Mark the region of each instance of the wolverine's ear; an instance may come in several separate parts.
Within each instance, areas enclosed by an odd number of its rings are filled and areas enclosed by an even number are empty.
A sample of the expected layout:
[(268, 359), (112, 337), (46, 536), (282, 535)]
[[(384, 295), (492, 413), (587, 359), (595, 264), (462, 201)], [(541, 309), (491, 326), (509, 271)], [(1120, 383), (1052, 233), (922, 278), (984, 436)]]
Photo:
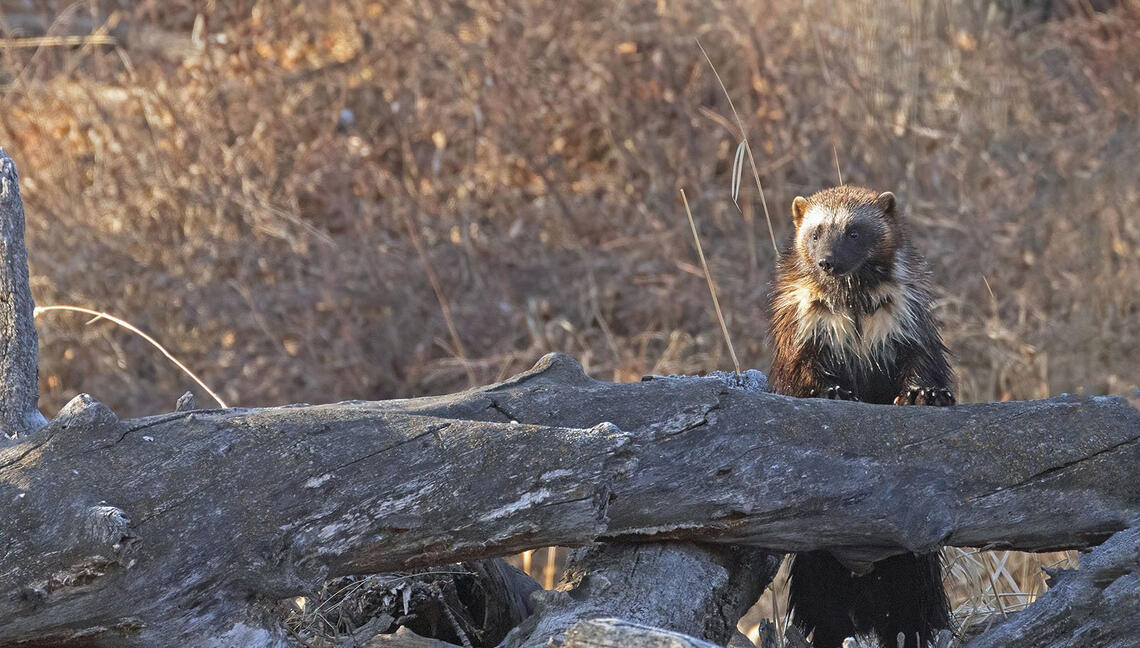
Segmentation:
[(896, 204), (896, 200), (894, 194), (888, 191), (880, 194), (875, 200), (875, 204), (882, 210), (884, 214), (893, 215)]
[(793, 200), (792, 209), (794, 224), (796, 228), (799, 228), (808, 207), (808, 202), (803, 196), (798, 196)]

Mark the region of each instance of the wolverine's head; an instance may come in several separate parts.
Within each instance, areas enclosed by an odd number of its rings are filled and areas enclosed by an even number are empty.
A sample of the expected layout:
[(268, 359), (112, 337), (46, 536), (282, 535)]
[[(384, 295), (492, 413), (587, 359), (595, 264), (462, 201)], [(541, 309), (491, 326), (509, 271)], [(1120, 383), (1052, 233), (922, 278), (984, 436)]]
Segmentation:
[(794, 245), (805, 267), (823, 281), (853, 275), (868, 264), (890, 263), (896, 243), (896, 206), (894, 194), (888, 192), (878, 193), (868, 189), (849, 186), (842, 186), (823, 190), (806, 198), (797, 196), (791, 205), (796, 229)]

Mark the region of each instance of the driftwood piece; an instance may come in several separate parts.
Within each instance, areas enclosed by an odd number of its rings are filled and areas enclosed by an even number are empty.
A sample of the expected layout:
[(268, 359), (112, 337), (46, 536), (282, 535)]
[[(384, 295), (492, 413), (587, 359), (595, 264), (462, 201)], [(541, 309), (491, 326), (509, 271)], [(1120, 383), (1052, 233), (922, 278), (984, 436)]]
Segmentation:
[(6, 437), (27, 435), (45, 425), (46, 421), (37, 408), (39, 392), (38, 377), (38, 340), (34, 325), (34, 305), (29, 286), (29, 275), (24, 235), (25, 215), (19, 193), (17, 168), (9, 156), (0, 147), (0, 442)]
[(531, 595), (542, 589), (534, 580), (502, 559), (490, 559), (424, 569), (407, 573), (344, 577), (326, 582), (320, 593), (309, 597), (303, 611), (289, 605), (285, 620), (292, 634), (311, 645), (328, 646), (339, 634), (353, 645), (369, 642), (378, 636), (397, 641), (392, 634), (402, 627), (409, 641), (419, 641), (405, 631), (457, 646), (466, 642), (479, 646), (494, 646), (533, 613)]
[[(644, 543), (640, 544), (600, 544), (581, 549), (572, 554), (558, 590), (537, 594), (537, 612), (503, 642), (502, 648), (538, 648), (548, 646), (574, 645), (572, 629), (589, 619), (616, 618), (645, 627), (659, 628), (723, 645), (738, 634), (736, 623), (758, 598), (778, 570), (781, 556), (738, 547), (673, 543)], [(647, 640), (646, 646), (659, 645)]]
[(702, 641), (689, 636), (614, 618), (599, 618), (579, 622), (570, 627), (566, 634), (565, 648), (718, 648), (717, 644)]
[(966, 648), (1086, 648), (1092, 646), (1140, 646), (1140, 520), (1137, 525), (1114, 535), (1103, 544), (1081, 558), (1079, 569), (1055, 571), (1049, 581), (1050, 590), (1028, 608), (971, 641)]
[[(746, 548), (675, 543), (597, 544), (573, 553), (557, 591), (541, 591), (535, 582), (500, 560), (476, 561), (411, 575), (373, 575), (387, 596), (378, 597), (368, 591), (371, 581), (332, 582), (333, 586), (365, 600), (380, 598), (380, 607), (375, 609), (348, 602), (349, 608), (382, 619), (382, 623), (365, 622), (354, 612), (349, 625), (364, 625), (353, 634), (353, 641), (370, 647), (412, 648), (422, 645), (455, 648), (469, 640), (473, 645), (506, 648), (543, 648), (570, 645), (571, 629), (593, 619), (618, 619), (642, 629), (651, 628), (672, 639), (683, 634), (698, 644), (753, 646), (735, 627), (738, 621), (759, 596), (779, 567), (780, 556)], [(315, 631), (338, 618), (319, 597), (309, 602), (325, 609), (323, 621), (312, 620)], [(609, 640), (633, 648), (635, 637), (620, 632)], [(658, 646), (656, 635), (645, 635), (646, 646)], [(298, 634), (303, 637), (311, 633), (298, 626)], [(538, 608), (532, 617), (531, 598)], [(401, 588), (412, 592), (405, 599)], [(391, 590), (383, 585), (396, 583)]]

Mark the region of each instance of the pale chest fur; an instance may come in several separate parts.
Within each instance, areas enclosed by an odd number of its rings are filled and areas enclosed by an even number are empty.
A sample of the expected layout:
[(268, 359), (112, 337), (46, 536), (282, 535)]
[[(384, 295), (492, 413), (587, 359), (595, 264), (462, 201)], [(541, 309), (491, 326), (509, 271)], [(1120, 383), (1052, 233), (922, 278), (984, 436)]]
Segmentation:
[(831, 300), (811, 281), (803, 280), (786, 291), (777, 304), (777, 308), (790, 310), (795, 324), (795, 345), (801, 348), (811, 342), (820, 343), (847, 358), (860, 360), (869, 366), (880, 366), (893, 360), (897, 343), (914, 338), (916, 315), (916, 306), (903, 285), (895, 282), (885, 282), (870, 292), (865, 308), (857, 308)]

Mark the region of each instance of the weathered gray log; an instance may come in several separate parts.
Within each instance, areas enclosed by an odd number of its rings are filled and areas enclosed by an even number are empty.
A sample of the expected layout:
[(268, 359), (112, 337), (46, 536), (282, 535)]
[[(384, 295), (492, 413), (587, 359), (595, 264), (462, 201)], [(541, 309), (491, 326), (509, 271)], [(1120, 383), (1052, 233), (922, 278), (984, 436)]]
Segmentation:
[(505, 554), (546, 545), (579, 545), (598, 540), (682, 540), (748, 544), (782, 552), (831, 547), (854, 560), (872, 560), (903, 550), (928, 550), (941, 543), (1035, 550), (1093, 545), (1140, 513), (1140, 483), (1131, 477), (1140, 458), (1140, 415), (1119, 398), (1058, 398), (1044, 401), (935, 408), (881, 406), (788, 398), (733, 386), (733, 378), (659, 379), (630, 385), (593, 381), (568, 357), (551, 354), (532, 371), (500, 384), (449, 396), (377, 403), (193, 412), (122, 421), (94, 401), (78, 399), (41, 432), (0, 452), (0, 546), (5, 547), (0, 569), (0, 643), (50, 634), (90, 634), (117, 627), (145, 645), (196, 645), (205, 632), (247, 632), (252, 623), (247, 600), (290, 596), (314, 589), (325, 576), (389, 571)]
[(1050, 579), (1050, 590), (1029, 607), (971, 641), (966, 648), (1086, 648), (1090, 646), (1113, 646), (1121, 648), (1140, 645), (1140, 520), (1135, 527), (1117, 533), (1091, 552), (1081, 556), (1079, 569), (1057, 571)]
[[(697, 638), (663, 629), (630, 622), (623, 619), (600, 617), (575, 622), (565, 633), (565, 638), (554, 645), (564, 648), (721, 648), (718, 644), (704, 641)], [(452, 644), (419, 636), (404, 630), (390, 635), (380, 635), (363, 644), (363, 648), (460, 648)]]
[[(738, 634), (736, 623), (759, 597), (779, 568), (781, 556), (747, 548), (679, 543), (645, 543), (640, 545), (618, 544), (600, 544), (581, 549), (572, 554), (558, 590), (536, 594), (537, 612), (502, 643), (502, 648), (533, 648), (572, 645), (570, 629), (589, 619), (616, 618), (645, 627), (659, 628), (723, 645)], [(647, 639), (645, 646), (658, 645)]]
[(0, 442), (6, 437), (23, 436), (45, 425), (46, 421), (38, 409), (38, 340), (34, 326), (34, 305), (29, 286), (29, 275), (24, 235), (25, 215), (19, 191), (16, 165), (0, 147)]
[[(310, 598), (309, 605), (319, 610), (311, 618), (301, 612), (289, 625), (302, 640), (326, 634), (329, 627), (355, 628), (347, 645), (381, 648), (457, 648), (469, 639), (477, 645), (504, 648), (542, 648), (595, 644), (600, 630), (618, 622), (621, 626), (602, 645), (619, 645), (628, 648), (656, 648), (662, 640), (688, 642), (676, 645), (752, 647), (752, 643), (735, 629), (738, 621), (758, 597), (779, 568), (781, 557), (752, 549), (719, 545), (675, 543), (599, 544), (574, 552), (557, 591), (543, 592), (536, 582), (499, 559), (485, 560), (427, 569), (419, 573), (332, 580), (324, 588), (336, 592), (330, 599)], [(531, 601), (539, 606), (535, 616)], [(347, 608), (347, 619), (338, 610)]]
[(462, 648), (457, 645), (435, 639), (422, 637), (402, 627), (394, 633), (378, 635), (361, 644), (361, 648)]
[[(330, 635), (342, 633), (344, 641), (354, 646), (368, 643), (378, 636), (392, 644), (421, 641), (417, 636), (456, 645), (469, 641), (479, 646), (494, 646), (531, 615), (534, 608), (531, 595), (542, 589), (534, 580), (502, 559), (489, 559), (428, 568), (404, 573), (345, 577), (327, 581), (320, 591), (307, 596), (305, 608), (301, 610), (285, 604), (280, 614), (291, 633), (308, 645), (328, 645)], [(400, 637), (390, 634), (404, 629)]]
[(682, 634), (630, 622), (623, 619), (609, 618), (599, 618), (577, 622), (566, 633), (564, 648), (718, 648), (717, 644), (707, 642)]
[[(669, 543), (598, 544), (573, 552), (557, 591), (543, 592), (534, 581), (499, 560), (475, 561), (442, 569), (434, 568), (396, 582), (413, 592), (406, 600), (397, 594), (378, 609), (363, 610), (368, 616), (362, 618), (354, 601), (346, 600), (332, 607), (316, 598), (309, 602), (325, 609), (324, 618), (311, 621), (316, 634), (337, 621), (336, 606), (345, 605), (352, 611), (349, 625), (366, 626), (353, 634), (354, 642), (396, 647), (421, 645), (425, 640), (443, 641), (442, 648), (454, 647), (470, 637), (481, 645), (498, 645), (502, 648), (545, 648), (569, 645), (570, 628), (592, 619), (616, 619), (665, 632), (670, 637), (681, 633), (722, 646), (734, 639), (733, 646), (753, 646), (736, 628), (738, 621), (764, 590), (780, 566), (781, 556), (747, 548), (673, 542)], [(352, 589), (354, 598), (377, 601), (368, 584)], [(379, 590), (395, 577), (377, 575)], [(370, 615), (383, 618), (380, 624), (364, 623)], [(397, 635), (376, 635), (393, 631), (400, 624), (405, 630)], [(351, 586), (334, 580), (331, 585), (340, 590)], [(656, 646), (654, 636), (647, 636), (645, 646)], [(619, 633), (622, 641), (631, 639)]]

